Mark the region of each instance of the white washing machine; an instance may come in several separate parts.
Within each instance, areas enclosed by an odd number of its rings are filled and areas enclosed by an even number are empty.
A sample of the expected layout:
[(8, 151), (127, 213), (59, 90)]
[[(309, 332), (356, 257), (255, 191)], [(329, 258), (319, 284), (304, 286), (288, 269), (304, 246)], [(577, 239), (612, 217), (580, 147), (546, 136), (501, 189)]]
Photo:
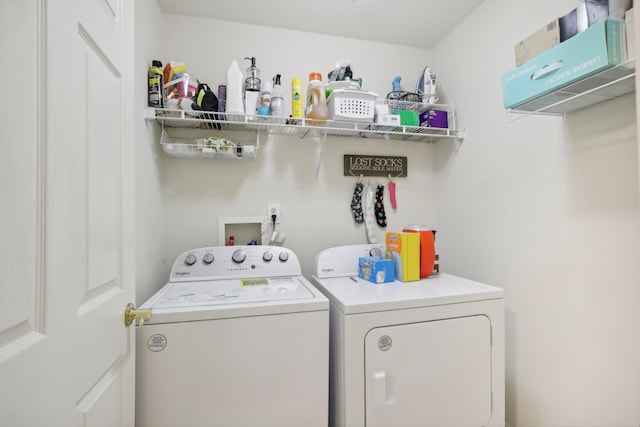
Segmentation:
[(301, 275), (300, 263), (295, 253), (285, 248), (262, 246), (229, 246), (193, 249), (182, 254), (176, 259), (168, 283), (139, 308), (152, 310), (152, 318), (137, 329), (136, 427), (178, 426), (273, 427), (328, 426), (329, 300)]
[(335, 427), (429, 427), (504, 426), (504, 314), (503, 289), (443, 273), (419, 281), (376, 284), (358, 278), (358, 257), (383, 254), (385, 246), (373, 244), (336, 247), (322, 251), (316, 256), (315, 273), (311, 281), (330, 299), (330, 406), (329, 425)]

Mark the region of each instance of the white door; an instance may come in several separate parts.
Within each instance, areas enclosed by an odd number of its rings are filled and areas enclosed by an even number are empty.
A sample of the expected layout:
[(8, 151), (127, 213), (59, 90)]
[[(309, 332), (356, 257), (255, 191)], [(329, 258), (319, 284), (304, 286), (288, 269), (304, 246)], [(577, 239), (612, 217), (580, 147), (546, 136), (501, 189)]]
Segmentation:
[(492, 409), (491, 356), (491, 327), (489, 319), (481, 315), (371, 329), (365, 338), (365, 383), (366, 427), (402, 426), (407, 427), (443, 427), (484, 426), (491, 420)]
[(3, 201), (0, 210), (0, 424), (13, 427), (58, 426), (133, 426), (134, 350), (134, 329), (123, 326), (123, 307), (133, 298), (133, 220), (131, 116), (132, 25), (132, 2), (123, 0), (0, 0), (0, 56), (5, 64), (0, 72), (3, 83), (0, 123), (2, 139), (0, 158), (0, 190)]

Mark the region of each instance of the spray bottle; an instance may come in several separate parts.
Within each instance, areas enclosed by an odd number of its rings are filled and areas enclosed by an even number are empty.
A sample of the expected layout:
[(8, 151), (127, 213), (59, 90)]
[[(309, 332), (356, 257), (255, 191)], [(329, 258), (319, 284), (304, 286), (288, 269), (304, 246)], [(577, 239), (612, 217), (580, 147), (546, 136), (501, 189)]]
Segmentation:
[(157, 60), (153, 60), (148, 72), (148, 106), (154, 108), (164, 108), (164, 82), (162, 66), (162, 62)]
[(392, 82), (392, 91), (398, 93), (401, 91), (401, 76), (396, 76)]
[(299, 78), (292, 78), (292, 117), (302, 119), (303, 117), (303, 102), (302, 83)]
[(261, 88), (260, 71), (256, 66), (256, 57), (246, 57), (244, 58), (251, 61), (251, 66), (247, 68), (247, 76), (245, 80), (244, 92), (245, 108), (245, 115), (255, 115), (257, 111), (258, 103), (260, 96)]

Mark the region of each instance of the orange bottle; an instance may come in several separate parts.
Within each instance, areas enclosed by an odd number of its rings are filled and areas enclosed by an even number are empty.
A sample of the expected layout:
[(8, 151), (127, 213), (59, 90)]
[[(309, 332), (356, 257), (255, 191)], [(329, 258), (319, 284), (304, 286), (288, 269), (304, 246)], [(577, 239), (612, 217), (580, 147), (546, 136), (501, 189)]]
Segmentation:
[(306, 123), (310, 125), (322, 125), (324, 121), (329, 120), (329, 114), (324, 86), (322, 82), (322, 77), (320, 73), (314, 72), (309, 74), (309, 83), (307, 93), (307, 103), (305, 113), (306, 119), (307, 117)]

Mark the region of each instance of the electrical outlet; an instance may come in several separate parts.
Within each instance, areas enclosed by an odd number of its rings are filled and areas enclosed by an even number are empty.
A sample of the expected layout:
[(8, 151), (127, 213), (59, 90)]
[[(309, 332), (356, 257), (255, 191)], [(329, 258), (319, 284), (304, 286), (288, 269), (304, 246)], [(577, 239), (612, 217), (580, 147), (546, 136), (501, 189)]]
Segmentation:
[(276, 215), (276, 218), (275, 223), (279, 224), (280, 222), (280, 205), (277, 203), (269, 203), (267, 206), (267, 213), (268, 221), (272, 223), (272, 215)]

